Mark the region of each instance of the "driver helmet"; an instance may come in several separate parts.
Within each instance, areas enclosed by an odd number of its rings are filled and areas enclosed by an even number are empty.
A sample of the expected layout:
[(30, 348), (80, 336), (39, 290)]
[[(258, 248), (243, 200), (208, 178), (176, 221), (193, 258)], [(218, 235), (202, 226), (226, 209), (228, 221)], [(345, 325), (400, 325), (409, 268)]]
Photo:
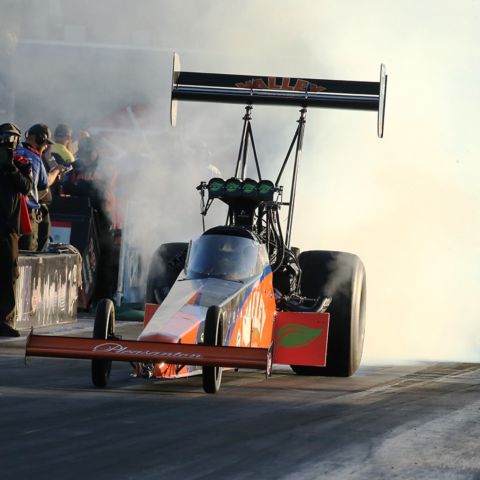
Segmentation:
[(234, 272), (237, 264), (238, 264), (237, 257), (238, 253), (232, 240), (227, 239), (223, 244), (219, 246), (215, 256), (215, 270), (221, 274), (226, 273), (230, 273)]

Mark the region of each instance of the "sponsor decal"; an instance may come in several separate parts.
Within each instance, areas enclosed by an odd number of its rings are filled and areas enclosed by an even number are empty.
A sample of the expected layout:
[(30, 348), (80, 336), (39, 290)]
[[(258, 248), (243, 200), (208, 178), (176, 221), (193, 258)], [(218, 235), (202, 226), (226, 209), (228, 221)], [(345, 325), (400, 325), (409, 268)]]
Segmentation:
[(204, 357), (200, 354), (192, 354), (180, 352), (166, 352), (160, 351), (138, 350), (132, 350), (127, 347), (120, 344), (114, 343), (104, 343), (94, 347), (92, 350), (94, 352), (103, 352), (130, 355), (140, 355), (157, 356), (177, 358), (189, 358), (194, 359)]
[(289, 323), (280, 328), (277, 333), (277, 339), (282, 347), (291, 348), (299, 347), (309, 343), (322, 334), (323, 330), (322, 328), (313, 328), (298, 324)]
[(260, 281), (257, 281), (254, 286), (248, 289), (242, 301), (234, 314), (239, 326), (235, 340), (235, 346), (256, 346), (260, 343), (267, 316), (264, 300), (259, 289)]
[(263, 331), (266, 321), (266, 310), (263, 297), (260, 291), (258, 289), (253, 292), (250, 303), (248, 305), (247, 309), (247, 313), (251, 318), (251, 333), (253, 337), (255, 333), (255, 338), (250, 339), (259, 345), (262, 337)]
[(255, 89), (285, 90), (304, 92), (321, 92), (326, 90), (327, 88), (302, 79), (294, 79), (286, 77), (268, 77), (266, 83), (264, 78), (259, 78), (250, 80), (243, 82), (236, 83), (235, 86), (240, 88)]

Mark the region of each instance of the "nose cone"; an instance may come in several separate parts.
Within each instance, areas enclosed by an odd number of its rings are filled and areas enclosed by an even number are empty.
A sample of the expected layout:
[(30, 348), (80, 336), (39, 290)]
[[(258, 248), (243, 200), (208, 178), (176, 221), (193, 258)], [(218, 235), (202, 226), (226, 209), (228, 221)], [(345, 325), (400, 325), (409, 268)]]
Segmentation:
[(141, 333), (137, 340), (144, 341), (154, 342), (169, 343), (177, 343), (181, 340), (181, 336), (151, 332), (149, 333)]
[(165, 300), (155, 313), (137, 340), (173, 343), (188, 343), (193, 344), (198, 342), (203, 331), (203, 324), (208, 307), (212, 305), (220, 305), (237, 293), (239, 289), (244, 288), (244, 284), (212, 278), (190, 280), (177, 280)]

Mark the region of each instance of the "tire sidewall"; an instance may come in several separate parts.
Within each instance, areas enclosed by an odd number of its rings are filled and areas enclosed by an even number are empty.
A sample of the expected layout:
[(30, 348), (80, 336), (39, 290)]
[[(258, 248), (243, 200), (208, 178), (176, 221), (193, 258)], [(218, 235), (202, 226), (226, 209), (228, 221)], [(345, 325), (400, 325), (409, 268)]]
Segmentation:
[[(93, 339), (106, 340), (113, 337), (115, 334), (115, 309), (112, 300), (108, 299), (101, 299), (97, 305), (93, 333)], [(105, 387), (108, 383), (110, 377), (112, 361), (100, 359), (93, 359), (91, 363), (91, 372), (93, 384), (97, 387)]]
[(93, 337), (95, 339), (107, 339), (114, 334), (115, 330), (115, 309), (113, 301), (110, 299), (101, 299), (97, 305), (94, 324)]
[(366, 313), (366, 277), (364, 265), (357, 256), (357, 260), (352, 278), (351, 324), (350, 335), (350, 358), (349, 375), (351, 375), (359, 368), (363, 352), (366, 322), (365, 323)]
[(359, 257), (351, 253), (335, 251), (307, 251), (300, 254), (299, 259), (302, 270), (302, 295), (309, 297), (328, 296), (332, 297), (332, 302), (328, 310), (330, 317), (329, 336), (327, 352), (327, 363), (325, 367), (316, 367), (300, 366), (292, 367), (296, 373), (307, 375), (350, 376), (356, 371), (360, 363), (363, 348), (365, 325), (365, 304), (366, 296), (365, 269)]
[[(223, 343), (223, 316), (218, 306), (212, 306), (208, 308), (205, 319), (204, 328), (204, 345), (209, 346), (221, 346)], [(203, 386), (206, 393), (216, 393), (220, 388), (222, 377), (222, 367), (206, 366), (202, 368)]]

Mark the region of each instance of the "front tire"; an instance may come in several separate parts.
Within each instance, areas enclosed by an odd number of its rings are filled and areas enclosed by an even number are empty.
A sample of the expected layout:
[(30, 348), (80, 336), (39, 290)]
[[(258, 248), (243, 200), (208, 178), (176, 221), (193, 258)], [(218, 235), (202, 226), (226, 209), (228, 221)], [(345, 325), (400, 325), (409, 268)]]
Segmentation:
[[(93, 338), (96, 339), (103, 339), (105, 340), (115, 338), (115, 311), (113, 302), (109, 299), (101, 299), (97, 306), (94, 325)], [(92, 382), (97, 387), (105, 387), (108, 383), (110, 377), (112, 361), (108, 360), (93, 359), (92, 361), (91, 368)]]
[[(207, 311), (205, 322), (204, 335), (204, 345), (209, 346), (221, 346), (223, 343), (222, 335), (223, 331), (220, 310), (218, 306), (211, 306)], [(203, 388), (206, 393), (217, 393), (220, 389), (222, 377), (222, 367), (204, 366), (202, 369)]]
[(299, 259), (300, 267), (302, 271), (301, 288), (302, 295), (312, 298), (320, 296), (331, 296), (333, 301), (327, 310), (330, 314), (329, 334), (327, 352), (327, 362), (325, 367), (297, 366), (291, 366), (295, 373), (302, 375), (314, 375), (347, 377), (353, 375), (360, 365), (363, 349), (365, 326), (366, 285), (365, 269), (359, 257), (353, 254), (343, 252), (321, 251), (307, 251), (300, 254)]

